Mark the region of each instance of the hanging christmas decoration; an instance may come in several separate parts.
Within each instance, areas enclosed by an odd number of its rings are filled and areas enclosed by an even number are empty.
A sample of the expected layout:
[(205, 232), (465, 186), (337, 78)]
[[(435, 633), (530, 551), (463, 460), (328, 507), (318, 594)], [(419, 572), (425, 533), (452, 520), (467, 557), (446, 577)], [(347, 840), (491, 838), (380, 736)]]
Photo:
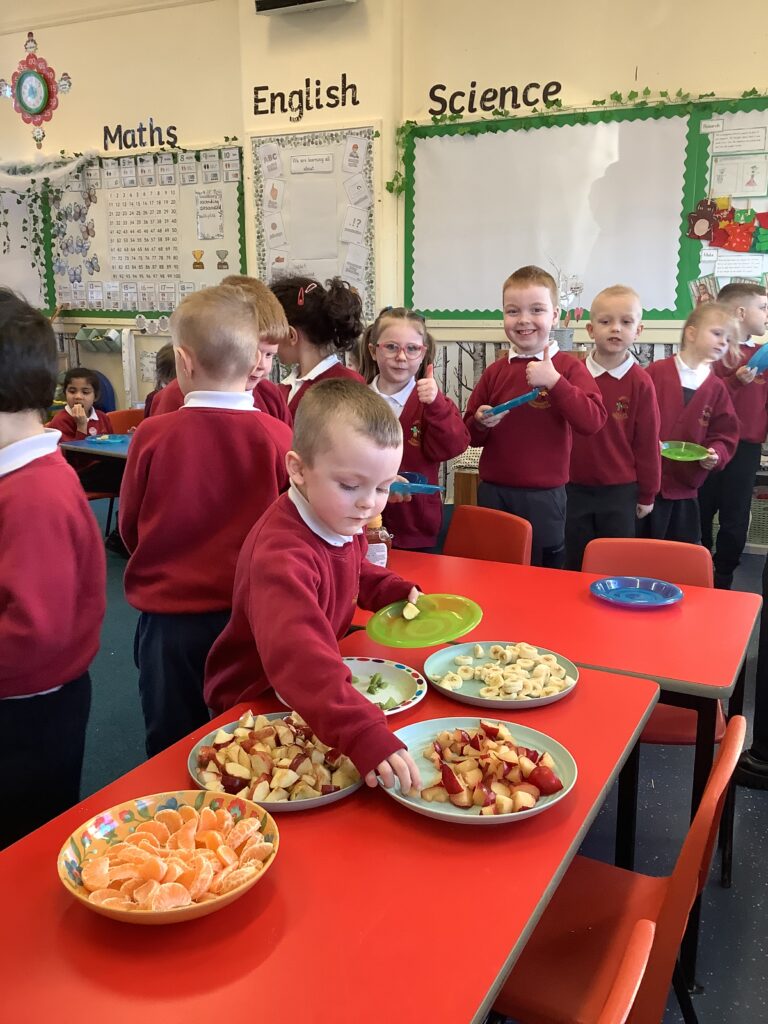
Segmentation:
[(12, 100), (16, 112), (20, 114), (24, 123), (33, 125), (32, 134), (38, 149), (42, 149), (42, 142), (46, 135), (42, 124), (51, 120), (54, 111), (58, 106), (58, 95), (68, 93), (72, 86), (72, 80), (66, 72), (57, 80), (55, 72), (42, 57), (37, 56), (37, 43), (31, 30), (25, 43), (26, 57), (20, 61), (9, 83), (0, 77), (0, 98), (7, 98)]

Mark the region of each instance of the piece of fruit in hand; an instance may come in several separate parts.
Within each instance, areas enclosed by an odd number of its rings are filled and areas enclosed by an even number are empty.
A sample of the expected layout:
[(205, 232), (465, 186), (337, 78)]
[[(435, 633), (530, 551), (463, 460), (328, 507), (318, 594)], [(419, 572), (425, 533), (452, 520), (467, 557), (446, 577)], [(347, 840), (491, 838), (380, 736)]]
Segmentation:
[(420, 610), (417, 605), (407, 600), (403, 608), (402, 615), (405, 620), (412, 620), (420, 614)]

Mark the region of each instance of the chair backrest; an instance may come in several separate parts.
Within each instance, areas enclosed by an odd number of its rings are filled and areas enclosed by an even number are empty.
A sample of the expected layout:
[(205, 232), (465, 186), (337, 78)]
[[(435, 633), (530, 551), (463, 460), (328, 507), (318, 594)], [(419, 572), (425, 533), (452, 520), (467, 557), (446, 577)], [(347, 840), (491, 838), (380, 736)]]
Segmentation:
[(662, 1020), (675, 964), (691, 907), (703, 888), (709, 873), (713, 851), (728, 787), (743, 747), (746, 733), (746, 718), (735, 715), (729, 722), (699, 806), (669, 881), (656, 924), (656, 933), (647, 969), (636, 998), (630, 1018), (638, 1024)]
[(130, 428), (138, 426), (144, 417), (144, 412), (143, 408), (132, 408), (109, 412), (107, 416), (110, 426), (111, 431), (116, 434), (126, 434)]
[(599, 538), (590, 542), (585, 549), (581, 571), (609, 575), (631, 575), (651, 577), (682, 585), (713, 587), (713, 568), (711, 553), (703, 546), (680, 542), (663, 540), (627, 538)]
[(656, 927), (652, 921), (642, 919), (637, 921), (631, 934), (610, 993), (598, 1018), (596, 1024), (625, 1024), (635, 1000), (641, 982), (645, 972), (652, 946)]
[(443, 547), (443, 554), (454, 556), (530, 565), (532, 538), (532, 527), (528, 521), (507, 512), (475, 506), (455, 506)]

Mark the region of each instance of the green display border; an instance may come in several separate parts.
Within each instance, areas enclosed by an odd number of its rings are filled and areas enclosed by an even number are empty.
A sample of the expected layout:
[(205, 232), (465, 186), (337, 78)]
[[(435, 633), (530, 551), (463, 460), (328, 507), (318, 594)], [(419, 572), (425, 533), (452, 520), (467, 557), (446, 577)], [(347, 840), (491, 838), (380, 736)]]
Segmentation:
[[(479, 134), (598, 123), (670, 118), (684, 116), (688, 119), (683, 177), (675, 309), (645, 309), (644, 320), (684, 320), (692, 308), (687, 282), (698, 278), (700, 245), (686, 236), (688, 214), (706, 193), (704, 188), (709, 162), (709, 135), (700, 133), (700, 121), (726, 113), (745, 112), (768, 109), (768, 97), (759, 96), (742, 99), (713, 99), (656, 105), (538, 114), (533, 116), (448, 124), (416, 126), (407, 136), (404, 147), (405, 189), (404, 258), (404, 302), (407, 307), (413, 307), (415, 181), (414, 168), (416, 139), (455, 135)], [(429, 319), (464, 322), (501, 319), (502, 310), (419, 309)], [(584, 316), (588, 319), (589, 311), (585, 309)]]
[[(174, 160), (174, 164), (178, 163), (178, 156), (193, 153), (199, 162), (203, 151), (213, 149), (237, 148), (239, 150), (240, 172), (237, 195), (239, 253), (239, 272), (243, 275), (247, 274), (247, 262), (245, 230), (244, 173), (244, 146), (237, 141), (227, 141), (196, 149), (185, 149), (181, 147), (171, 150)], [(92, 310), (85, 308), (60, 310), (57, 315), (57, 319), (100, 319), (124, 321), (134, 321), (139, 314), (152, 318), (171, 315), (169, 311), (149, 310), (122, 311), (118, 310)], [(46, 200), (44, 204), (44, 236), (45, 240), (46, 282), (50, 299), (54, 299), (54, 305), (51, 309), (55, 308), (55, 287), (53, 268), (53, 253), (50, 212), (50, 208)], [(81, 169), (84, 173), (88, 167), (98, 163), (100, 167), (104, 160), (117, 159), (122, 155), (140, 155), (120, 153), (114, 157), (110, 156), (98, 157), (86, 162)], [(149, 152), (156, 156), (169, 150), (154, 150)]]

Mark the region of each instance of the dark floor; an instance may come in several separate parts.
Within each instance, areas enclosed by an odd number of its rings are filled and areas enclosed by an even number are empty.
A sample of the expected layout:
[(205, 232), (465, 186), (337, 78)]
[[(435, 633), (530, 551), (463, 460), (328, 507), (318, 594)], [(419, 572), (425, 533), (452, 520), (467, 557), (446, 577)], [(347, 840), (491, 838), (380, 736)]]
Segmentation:
[[(768, 1024), (768, 960), (768, 793), (739, 789), (737, 793), (736, 829), (733, 887), (727, 891), (719, 886), (719, 873), (714, 870), (704, 897), (698, 978), (706, 991), (694, 998), (700, 1024)], [(133, 637), (137, 613), (126, 604), (121, 586), (125, 560), (108, 552), (107, 582), (108, 602), (101, 649), (92, 667), (93, 702), (87, 740), (82, 795), (91, 794), (144, 760), (142, 721), (133, 660)], [(642, 746), (636, 869), (653, 874), (669, 873), (687, 830), (693, 755), (693, 748)], [(612, 861), (616, 797), (611, 793), (583, 845), (582, 852), (602, 860)], [(760, 593), (763, 556), (745, 556), (736, 581), (736, 588)], [(751, 651), (747, 690), (747, 716), (751, 716), (755, 650)], [(676, 1024), (683, 1019), (672, 996), (663, 1024)], [(97, 515), (105, 514), (95, 503)]]

